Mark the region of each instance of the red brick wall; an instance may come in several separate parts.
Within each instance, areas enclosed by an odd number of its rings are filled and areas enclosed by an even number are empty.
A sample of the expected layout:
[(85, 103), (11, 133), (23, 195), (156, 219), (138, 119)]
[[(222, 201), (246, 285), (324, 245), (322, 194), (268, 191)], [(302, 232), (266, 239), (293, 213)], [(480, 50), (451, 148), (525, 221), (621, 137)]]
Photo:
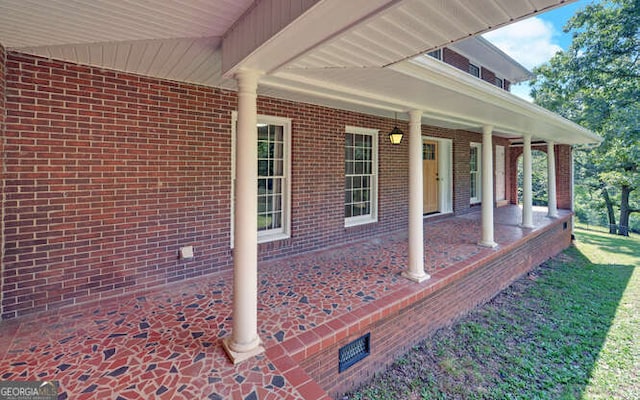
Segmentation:
[[(465, 72), (469, 73), (470, 60), (462, 55), (449, 48), (443, 48), (443, 61)], [(480, 68), (480, 78), (490, 83), (495, 85), (496, 74), (492, 71), (482, 66), (478, 65)], [(503, 89), (508, 91), (510, 90), (511, 82), (503, 78)]]
[[(230, 231), (231, 112), (237, 108), (235, 92), (150, 78), (39, 58), (18, 53), (6, 54), (6, 117), (4, 231), (2, 318), (6, 318), (71, 304), (78, 304), (231, 268)], [(390, 144), (386, 135), (395, 124), (394, 120), (316, 106), (262, 97), (258, 101), (258, 113), (292, 118), (292, 148), (291, 239), (259, 245), (259, 255), (261, 260), (303, 252), (378, 233), (407, 228), (408, 138), (397, 147)], [(379, 130), (379, 223), (344, 229), (343, 211), (343, 152), (346, 124)], [(482, 141), (479, 133), (424, 127), (423, 135), (452, 138), (454, 157), (454, 211), (458, 214), (469, 212), (469, 141)], [(196, 256), (191, 260), (178, 260), (178, 248), (193, 244)], [(408, 133), (408, 125), (400, 120), (399, 127)]]
[(496, 76), (494, 72), (484, 67), (481, 67), (481, 79), (494, 85), (495, 85), (495, 80)]
[(556, 170), (557, 206), (561, 209), (573, 209), (572, 198), (572, 173), (572, 148), (568, 145), (555, 145), (556, 165)]
[[(572, 171), (571, 154), (572, 150), (570, 145), (555, 145), (556, 181), (556, 194), (558, 208), (563, 209), (573, 209), (571, 198), (572, 198), (572, 189), (571, 185), (572, 177)], [(512, 147), (507, 159), (510, 166), (509, 171), (509, 180), (514, 184), (507, 186), (511, 192), (510, 199), (512, 204), (517, 204), (517, 171), (518, 159), (523, 153), (523, 147)], [(546, 145), (534, 145), (531, 150), (538, 150), (546, 153), (547, 149)]]
[[(7, 115), (6, 126), (5, 233), (3, 318), (119, 294), (128, 290), (141, 289), (217, 271), (230, 266), (229, 234), (230, 158), (230, 112), (236, 108), (234, 93), (124, 74), (12, 53), (7, 54)], [(192, 261), (180, 261), (176, 253), (181, 245), (194, 245), (196, 254)]]
[[(7, 54), (7, 96), (5, 238), (2, 314), (3, 318), (95, 300), (231, 268), (230, 232), (231, 112), (237, 108), (235, 92), (165, 81), (39, 58), (18, 53)], [(408, 139), (393, 147), (386, 136), (394, 124), (393, 120), (269, 98), (259, 98), (258, 111), (263, 114), (292, 118), (292, 239), (260, 245), (260, 258), (265, 259), (298, 253), (381, 232), (405, 228), (407, 223)], [(379, 223), (345, 229), (343, 215), (343, 153), (345, 124), (379, 129)], [(468, 137), (478, 135), (466, 132), (425, 128), (429, 133), (454, 139), (454, 151), (461, 147), (467, 159), (455, 166), (455, 186), (468, 187)], [(194, 245), (196, 258), (188, 261), (178, 260), (179, 246)], [(460, 209), (462, 213), (469, 208), (463, 192)], [(408, 133), (408, 124), (400, 122), (400, 128)]]
[(465, 72), (469, 73), (469, 59), (452, 50), (448, 48), (443, 48), (443, 60), (444, 62), (453, 66)]
[[(398, 357), (410, 349), (414, 344), (427, 337), (436, 330), (451, 323), (478, 305), (487, 301), (519, 277), (570, 245), (571, 237), (570, 216), (540, 232), (529, 241), (504, 251), (497, 253), (493, 260), (420, 301), (385, 318), (352, 333), (332, 346), (324, 349), (304, 360), (300, 366), (334, 398), (340, 398), (342, 394), (356, 388), (373, 377), (375, 373), (383, 370)], [(342, 373), (338, 373), (338, 349), (367, 333), (371, 333), (371, 354), (366, 358)]]
[(3, 261), (4, 247), (5, 240), (4, 235), (4, 188), (5, 176), (4, 178), (5, 162), (4, 144), (5, 132), (5, 88), (6, 84), (5, 75), (6, 52), (4, 47), (0, 43), (0, 320), (2, 313), (2, 307), (4, 276), (4, 265)]

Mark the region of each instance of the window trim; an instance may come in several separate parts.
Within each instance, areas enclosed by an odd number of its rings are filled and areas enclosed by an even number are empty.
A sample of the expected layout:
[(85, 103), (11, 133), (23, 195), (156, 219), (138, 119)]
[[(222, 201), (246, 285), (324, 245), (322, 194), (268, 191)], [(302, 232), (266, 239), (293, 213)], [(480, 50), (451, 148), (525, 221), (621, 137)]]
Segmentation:
[[(471, 191), (470, 194), (470, 204), (476, 204), (482, 202), (482, 167), (481, 169), (482, 161), (482, 143), (474, 142), (470, 142), (470, 148), (476, 148), (477, 156), (477, 170), (475, 171), (476, 177), (476, 197), (471, 197)], [(470, 170), (470, 191), (471, 189), (471, 175), (473, 171)]]
[(500, 77), (495, 77), (495, 83), (494, 81), (495, 86), (500, 87), (498, 88), (504, 89), (504, 83), (503, 79), (499, 78)]
[[(379, 167), (378, 162), (378, 140), (379, 130), (375, 129), (352, 126), (345, 126), (345, 139), (347, 134), (368, 135), (372, 137), (372, 163), (371, 186), (371, 213), (367, 215), (352, 217), (344, 217), (344, 226), (347, 228), (372, 223), (376, 223), (378, 220), (378, 171)], [(346, 179), (346, 170), (343, 170), (343, 174)], [(342, 205), (343, 211), (345, 203), (343, 199)], [(346, 146), (346, 141), (343, 148)], [(343, 185), (343, 192), (345, 189)]]
[(442, 48), (441, 48), (428, 52), (427, 51), (427, 55), (438, 60), (443, 61), (443, 52)]
[[(472, 62), (469, 62), (469, 64), (468, 73), (473, 76), (479, 78), (481, 78), (481, 66)], [(476, 68), (478, 72), (477, 71), (477, 75), (471, 72), (472, 67)]]
[[(258, 236), (258, 243), (265, 243), (290, 238), (291, 226), (291, 120), (290, 118), (265, 115), (257, 115), (257, 124), (279, 125), (283, 126), (283, 141), (284, 161), (282, 201), (282, 209), (283, 215), (281, 228), (256, 232)], [(231, 219), (230, 234), (231, 248), (233, 248), (234, 229), (235, 187), (235, 183), (236, 173), (235, 169), (236, 153), (236, 135), (237, 119), (238, 115), (237, 111), (232, 111), (231, 126), (231, 201), (230, 212)], [(256, 208), (256, 218), (258, 211)]]

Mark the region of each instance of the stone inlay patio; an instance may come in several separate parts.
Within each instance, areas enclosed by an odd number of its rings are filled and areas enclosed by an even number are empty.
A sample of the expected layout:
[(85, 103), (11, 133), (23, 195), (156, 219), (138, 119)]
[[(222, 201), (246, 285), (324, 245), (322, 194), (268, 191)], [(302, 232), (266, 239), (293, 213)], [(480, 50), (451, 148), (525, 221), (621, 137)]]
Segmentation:
[[(157, 398), (180, 399), (325, 399), (328, 395), (296, 365), (308, 355), (346, 336), (351, 325), (382, 318), (397, 309), (445, 285), (453, 276), (474, 263), (479, 263), (521, 239), (529, 233), (555, 222), (545, 217), (547, 209), (535, 209), (533, 230), (517, 226), (522, 214), (517, 206), (496, 209), (495, 237), (500, 246), (493, 250), (477, 246), (480, 236), (479, 213), (425, 222), (425, 268), (433, 279), (417, 285), (399, 276), (406, 264), (407, 244), (406, 232), (397, 232), (294, 257), (261, 263), (259, 267), (259, 294), (258, 315), (259, 331), (267, 352), (236, 367), (226, 358), (220, 340), (231, 332), (232, 272), (215, 274), (137, 294), (115, 298), (90, 305), (72, 307), (0, 323), (0, 380), (56, 380), (60, 382), (60, 399), (138, 399)], [(561, 216), (566, 217), (570, 213), (560, 210)]]

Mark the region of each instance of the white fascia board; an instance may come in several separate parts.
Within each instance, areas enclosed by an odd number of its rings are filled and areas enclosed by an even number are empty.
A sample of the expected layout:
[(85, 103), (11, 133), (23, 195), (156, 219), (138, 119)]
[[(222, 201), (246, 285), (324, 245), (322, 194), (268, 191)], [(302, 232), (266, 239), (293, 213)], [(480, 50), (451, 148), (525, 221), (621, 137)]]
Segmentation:
[[(327, 81), (307, 77), (298, 74), (285, 72), (279, 72), (274, 75), (267, 75), (261, 80), (260, 85), (282, 90), (358, 105), (386, 111), (403, 113), (412, 110), (423, 110), (423, 120), (441, 122), (448, 127), (454, 126), (458, 129), (477, 130), (486, 125), (491, 125), (502, 132), (520, 136), (521, 134), (512, 128), (492, 120), (481, 118), (471, 118), (463, 113), (459, 113), (452, 110), (437, 110), (424, 104), (410, 101), (397, 96), (393, 97), (388, 93), (380, 94), (369, 91), (347, 87)], [(384, 73), (384, 68), (371, 68)]]
[[(557, 128), (558, 131), (571, 134), (570, 136), (579, 135), (572, 138), (578, 143), (601, 143), (602, 138), (589, 130), (578, 125), (544, 108), (529, 102), (493, 85), (428, 56), (422, 56), (389, 67), (396, 71), (406, 74), (418, 79), (476, 98), (481, 98), (488, 103), (528, 118), (534, 121), (544, 121), (546, 125)], [(520, 132), (515, 130), (509, 133), (520, 134), (531, 134), (542, 137), (546, 136), (546, 132)]]

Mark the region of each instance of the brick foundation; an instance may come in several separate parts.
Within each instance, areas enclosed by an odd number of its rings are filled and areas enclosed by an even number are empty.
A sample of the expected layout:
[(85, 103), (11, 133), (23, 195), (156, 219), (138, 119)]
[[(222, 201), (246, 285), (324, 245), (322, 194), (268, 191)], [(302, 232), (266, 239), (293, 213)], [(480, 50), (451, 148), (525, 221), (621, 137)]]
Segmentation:
[[(329, 347), (308, 357), (301, 362), (301, 367), (317, 382), (335, 398), (340, 398), (341, 394), (352, 390), (372, 378), (374, 374), (386, 368), (399, 356), (409, 350), (412, 346), (438, 329), (449, 324), (478, 305), (484, 303), (521, 276), (570, 245), (571, 239), (570, 217), (568, 216), (529, 237), (524, 241), (519, 242), (498, 251), (488, 260), (484, 260), (477, 266), (469, 268), (466, 274), (446, 285), (441, 286), (433, 293), (410, 305), (359, 329), (352, 329), (348, 335)], [(366, 333), (371, 333), (371, 355), (342, 373), (338, 373), (338, 349)]]

